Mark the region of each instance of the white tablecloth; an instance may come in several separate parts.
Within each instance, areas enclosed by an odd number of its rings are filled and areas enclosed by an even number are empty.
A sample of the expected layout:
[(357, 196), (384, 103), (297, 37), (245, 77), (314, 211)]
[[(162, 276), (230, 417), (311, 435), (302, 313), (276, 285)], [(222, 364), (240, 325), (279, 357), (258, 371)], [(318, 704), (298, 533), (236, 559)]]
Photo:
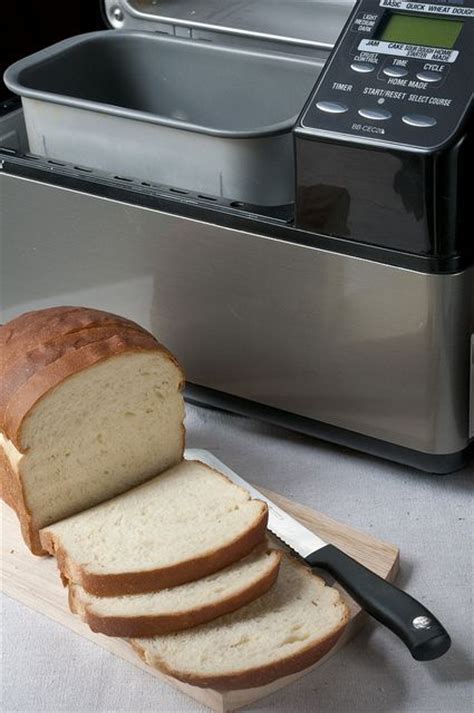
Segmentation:
[[(370, 624), (328, 663), (291, 686), (255, 704), (248, 709), (260, 713), (380, 713), (384, 712), (417, 713), (465, 713), (473, 711), (472, 500), (474, 465), (448, 477), (431, 476), (244, 418), (188, 406), (187, 446), (208, 449), (244, 477), (400, 546), (402, 567), (398, 581), (437, 614), (452, 634), (453, 648), (441, 659), (428, 663), (415, 663), (399, 640), (380, 625)], [(40, 713), (61, 711), (87, 713), (121, 711), (137, 713), (181, 713), (206, 710), (153, 678), (46, 618), (3, 596), (2, 601), (3, 644), (2, 661), (3, 712)]]

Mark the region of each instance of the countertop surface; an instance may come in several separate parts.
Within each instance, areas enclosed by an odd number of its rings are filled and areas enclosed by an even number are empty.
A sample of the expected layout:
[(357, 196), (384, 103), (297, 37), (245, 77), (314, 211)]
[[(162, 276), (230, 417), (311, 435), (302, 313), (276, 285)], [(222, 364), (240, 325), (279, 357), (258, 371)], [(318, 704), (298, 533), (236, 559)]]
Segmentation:
[[(473, 531), (472, 486), (474, 482), (474, 464), (451, 476), (432, 476), (271, 426), (224, 413), (187, 406), (187, 447), (206, 448), (245, 478), (400, 546), (401, 570), (397, 582), (423, 601), (441, 620), (452, 635), (453, 647), (442, 659), (428, 663), (416, 663), (398, 639), (380, 625), (371, 622), (346, 647), (324, 665), (301, 680), (246, 709), (261, 713), (298, 712), (339, 713), (426, 712), (467, 713), (473, 710)], [(57, 624), (2, 595), (3, 650), (2, 661), (3, 712), (37, 713), (62, 711), (87, 713), (119, 711), (165, 713), (203, 712), (207, 710), (151, 677)]]

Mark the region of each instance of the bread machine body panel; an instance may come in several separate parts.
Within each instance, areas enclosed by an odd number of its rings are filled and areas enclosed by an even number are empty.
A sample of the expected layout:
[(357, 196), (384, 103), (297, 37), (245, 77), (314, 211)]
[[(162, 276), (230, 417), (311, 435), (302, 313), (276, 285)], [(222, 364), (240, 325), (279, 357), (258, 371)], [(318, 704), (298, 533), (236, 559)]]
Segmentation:
[[(345, 430), (396, 447), (389, 456), (403, 460), (403, 450), (420, 451), (428, 457), (452, 456), (468, 446), (469, 356), (466, 344), (471, 330), (474, 276), (472, 269), (449, 275), (427, 274), (195, 220), (0, 173), (3, 230), (8, 239), (3, 246), (3, 321), (25, 310), (57, 304), (94, 305), (137, 320), (161, 338), (183, 363), (189, 383), (286, 413), (286, 425), (292, 426), (291, 416), (335, 427), (334, 433), (320, 431), (326, 438), (359, 446), (354, 438), (344, 439)], [(204, 391), (199, 393), (199, 401), (207, 400)], [(310, 430), (295, 420), (294, 427)]]

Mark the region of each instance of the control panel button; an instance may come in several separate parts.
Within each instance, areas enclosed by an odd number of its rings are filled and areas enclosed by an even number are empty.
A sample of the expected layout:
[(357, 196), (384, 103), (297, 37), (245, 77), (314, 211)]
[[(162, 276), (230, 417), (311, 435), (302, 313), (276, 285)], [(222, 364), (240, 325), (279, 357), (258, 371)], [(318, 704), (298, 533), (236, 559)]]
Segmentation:
[(342, 103), (330, 101), (320, 101), (316, 103), (317, 109), (324, 112), (332, 114), (340, 114), (344, 113), (348, 111), (348, 106)]
[(408, 70), (404, 67), (391, 65), (383, 68), (383, 74), (389, 77), (394, 78), (400, 78), (404, 77), (408, 74)]
[(364, 118), (371, 120), (378, 121), (390, 119), (392, 115), (390, 111), (381, 109), (372, 109), (368, 108), (366, 109), (362, 108), (364, 109), (359, 109), (358, 114)]
[(417, 73), (416, 77), (421, 81), (429, 83), (433, 83), (441, 81), (442, 77), (441, 73), (433, 71), (428, 70), (426, 71), (422, 71)]
[(375, 65), (368, 62), (358, 61), (354, 61), (350, 66), (353, 71), (360, 73), (370, 73), (374, 71)]
[(436, 119), (433, 117), (423, 115), (413, 114), (408, 115), (404, 115), (401, 120), (407, 125), (419, 128), (426, 128), (431, 127), (436, 125), (437, 123)]

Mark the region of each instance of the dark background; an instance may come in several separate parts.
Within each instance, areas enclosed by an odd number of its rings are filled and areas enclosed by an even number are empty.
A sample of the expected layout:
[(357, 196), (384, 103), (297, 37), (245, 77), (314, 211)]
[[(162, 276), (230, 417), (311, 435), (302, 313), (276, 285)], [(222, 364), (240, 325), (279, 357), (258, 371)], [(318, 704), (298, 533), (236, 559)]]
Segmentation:
[[(105, 28), (101, 7), (101, 0), (75, 0), (75, 2), (59, 2), (48, 0), (22, 2), (18, 0), (3, 1), (0, 15), (0, 78), (11, 63), (40, 49), (68, 37), (81, 33)], [(0, 98), (5, 99), (12, 96), (0, 80)]]

